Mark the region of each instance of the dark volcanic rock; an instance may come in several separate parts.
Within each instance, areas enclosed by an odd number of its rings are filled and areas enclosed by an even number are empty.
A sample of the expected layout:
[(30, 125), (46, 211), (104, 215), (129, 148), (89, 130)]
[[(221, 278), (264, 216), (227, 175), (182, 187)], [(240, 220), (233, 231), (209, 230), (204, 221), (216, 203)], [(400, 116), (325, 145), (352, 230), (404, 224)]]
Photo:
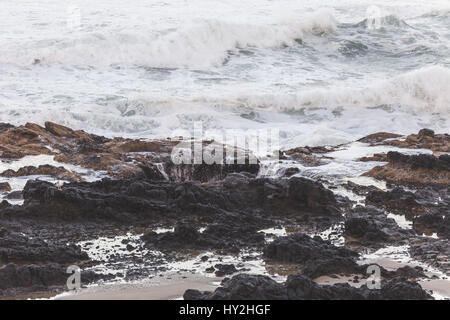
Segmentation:
[(11, 263), (11, 262), (20, 264), (33, 263), (47, 263), (51, 262), (60, 263), (70, 263), (88, 260), (87, 254), (81, 251), (80, 248), (74, 245), (68, 245), (65, 243), (54, 243), (36, 238), (30, 238), (25, 235), (5, 229), (0, 227), (0, 264)]
[(445, 239), (450, 239), (450, 211), (446, 211), (444, 212), (431, 214), (431, 213), (423, 215), (424, 216), (415, 217), (413, 221), (413, 228), (417, 233), (430, 235), (435, 232), (439, 237), (447, 238)]
[(222, 277), (226, 275), (230, 275), (234, 273), (239, 272), (233, 264), (217, 264), (213, 267), (216, 269), (215, 274), (218, 277)]
[(428, 234), (437, 233), (440, 237), (450, 238), (450, 195), (447, 189), (436, 190), (428, 187), (412, 192), (406, 191), (400, 188), (395, 188), (391, 191), (385, 192), (372, 192), (367, 195), (366, 200), (366, 204), (371, 204), (386, 208), (394, 213), (403, 214), (409, 219), (413, 221), (413, 229), (420, 234)]
[(332, 159), (329, 157), (323, 155), (334, 150), (334, 148), (330, 147), (310, 147), (306, 146), (304, 147), (300, 147), (283, 151), (280, 151), (279, 158), (285, 160), (293, 160), (300, 163), (304, 166), (308, 167), (312, 167), (321, 165), (325, 164), (327, 159)]
[(371, 290), (364, 285), (359, 288), (353, 287), (347, 284), (336, 284), (332, 286), (324, 285), (318, 285), (309, 278), (303, 275), (291, 275), (284, 284), (276, 282), (267, 276), (240, 274), (225, 282), (217, 289), (213, 292), (202, 292), (195, 290), (187, 290), (184, 295), (184, 300), (394, 300), (392, 299), (418, 300), (433, 299), (420, 285), (402, 278), (397, 278), (388, 282), (382, 281), (380, 290), (375, 289)]
[[(11, 263), (0, 267), (0, 296), (14, 296), (18, 294), (27, 294), (38, 291), (47, 291), (53, 288), (57, 288), (61, 290), (65, 288), (68, 279), (71, 274), (67, 273), (67, 267), (58, 264), (28, 265), (18, 265)], [(105, 276), (101, 276), (91, 271), (81, 271), (80, 277), (81, 285), (85, 285), (95, 281), (101, 278), (112, 278)]]
[(23, 195), (22, 191), (18, 190), (10, 192), (6, 195), (6, 199), (13, 200), (21, 200), (23, 199)]
[(22, 167), (16, 171), (10, 169), (5, 171), (0, 174), (0, 176), (11, 178), (12, 177), (20, 177), (25, 176), (40, 175), (51, 176), (57, 179), (77, 182), (82, 180), (79, 174), (68, 170), (63, 167), (56, 167), (48, 164), (46, 165), (41, 165), (37, 167), (31, 166)]
[[(56, 161), (107, 172), (112, 177), (125, 179), (129, 178), (144, 177), (155, 180), (164, 180), (166, 177), (173, 181), (179, 181), (194, 180), (204, 182), (223, 179), (230, 172), (248, 172), (256, 174), (259, 169), (259, 161), (247, 151), (236, 148), (226, 146), (210, 141), (203, 142), (203, 149), (217, 145), (224, 150), (224, 156), (233, 154), (233, 161), (227, 162), (207, 164), (203, 160), (201, 164), (188, 163), (176, 164), (172, 161), (172, 151), (181, 143), (191, 143), (179, 139), (149, 140), (117, 138), (111, 139), (84, 132), (80, 130), (76, 131), (66, 127), (50, 122), (46, 122), (44, 127), (31, 123), (17, 127), (4, 124), (0, 125), (0, 158), (16, 159), (31, 155), (54, 155)], [(17, 172), (8, 171), (6, 175), (23, 175), (28, 172), (38, 172), (43, 171), (54, 176), (63, 175), (65, 180), (78, 181), (79, 177), (72, 173), (64, 172), (58, 168), (45, 167), (21, 169)], [(162, 164), (159, 168), (156, 163)]]
[(314, 260), (308, 260), (304, 265), (302, 270), (302, 274), (314, 279), (321, 276), (326, 275), (333, 275), (342, 274), (346, 275), (357, 274), (363, 274), (366, 272), (367, 266), (363, 265), (361, 266), (356, 263), (355, 260), (347, 257), (333, 257), (329, 258), (325, 258)]
[(387, 217), (383, 211), (370, 206), (364, 207), (358, 206), (347, 214), (345, 222), (345, 229), (344, 233), (349, 242), (356, 240), (358, 243), (367, 246), (381, 246), (386, 243), (399, 243), (407, 240), (415, 234), (410, 230), (406, 230), (399, 227), (395, 220)]
[(154, 232), (146, 233), (142, 238), (147, 245), (161, 250), (169, 250), (192, 249), (200, 250), (213, 249), (221, 249), (233, 252), (239, 252), (241, 247), (252, 246), (261, 246), (264, 242), (264, 234), (256, 231), (260, 228), (243, 224), (220, 224), (216, 223), (210, 225), (201, 233), (195, 228), (191, 226), (183, 224), (179, 224), (175, 227), (174, 232), (167, 232), (158, 234)]
[(422, 213), (424, 210), (423, 204), (419, 201), (417, 197), (414, 193), (407, 191), (400, 187), (396, 187), (390, 191), (382, 192), (384, 191), (376, 191), (370, 192), (367, 196), (365, 201), (367, 205), (374, 205), (388, 209), (397, 212), (408, 214), (409, 217), (414, 216), (414, 214)]
[(347, 189), (352, 191), (353, 192), (358, 195), (366, 195), (370, 192), (375, 191), (381, 191), (380, 189), (372, 185), (368, 186), (365, 186), (354, 183), (350, 181), (346, 181), (348, 182), (342, 185), (342, 186)]
[(302, 273), (314, 278), (322, 275), (337, 274), (346, 274), (359, 273), (362, 269), (356, 262), (357, 253), (348, 249), (341, 247), (336, 247), (329, 242), (323, 240), (319, 237), (312, 238), (305, 234), (300, 233), (296, 233), (285, 237), (281, 237), (268, 244), (264, 250), (264, 257), (280, 263), (295, 263), (303, 266)]
[(391, 151), (387, 153), (387, 159), (389, 163), (383, 166), (376, 166), (364, 175), (373, 177), (380, 180), (384, 180), (391, 184), (398, 185), (405, 185), (415, 187), (429, 186), (442, 187), (446, 188), (450, 183), (450, 155), (444, 153), (438, 157), (429, 154), (409, 155), (405, 155), (398, 152)]
[(418, 134), (412, 134), (407, 136), (406, 139), (395, 139), (401, 137), (401, 135), (383, 132), (372, 134), (357, 141), (369, 143), (372, 145), (389, 145), (402, 148), (419, 149), (429, 149), (437, 153), (442, 152), (450, 152), (450, 135), (446, 134), (435, 134), (433, 130), (427, 129), (421, 129)]
[(0, 212), (0, 216), (19, 217), (38, 219), (63, 220), (67, 221), (81, 219), (115, 221), (125, 223), (139, 222), (143, 224), (156, 218), (175, 219), (182, 217), (196, 216), (211, 221), (218, 216), (223, 216), (225, 212), (258, 212), (262, 215), (318, 216), (327, 218), (330, 222), (340, 218), (340, 205), (349, 203), (344, 199), (335, 197), (332, 192), (326, 189), (319, 183), (303, 178), (294, 178), (287, 180), (257, 179), (238, 174), (232, 174), (221, 183), (210, 185), (200, 185), (192, 183), (179, 183), (164, 181), (138, 180), (115, 180), (105, 179), (92, 183), (82, 182), (65, 184), (60, 188), (48, 182), (33, 180), (28, 181), (23, 192), (25, 202), (23, 207), (6, 208)]
[(303, 233), (295, 233), (288, 236), (278, 238), (266, 246), (264, 250), (264, 255), (266, 258), (285, 263), (297, 263), (301, 264), (310, 261), (315, 261), (327, 258), (334, 258), (339, 257), (352, 259), (358, 256), (357, 253), (342, 247), (337, 247), (317, 236), (313, 238)]
[(0, 291), (13, 288), (28, 288), (32, 290), (41, 289), (54, 285), (62, 285), (66, 283), (68, 276), (64, 267), (56, 264), (46, 265), (33, 265), (19, 266), (15, 264), (8, 264), (0, 268)]
[(378, 154), (374, 154), (371, 156), (363, 157), (359, 158), (359, 161), (366, 162), (372, 161), (383, 162), (388, 162), (387, 157), (388, 156), (384, 153), (376, 153)]
[(231, 279), (223, 283), (223, 286), (216, 289), (214, 293), (208, 292), (200, 292), (196, 290), (187, 290), (183, 296), (185, 300), (247, 300), (251, 299), (258, 300), (287, 300), (287, 293), (284, 285), (276, 282), (267, 276), (255, 275), (240, 274), (235, 276)]
[(417, 239), (411, 242), (409, 251), (412, 257), (417, 260), (421, 261), (440, 270), (450, 276), (450, 244), (448, 240), (444, 240), (425, 238)]
[(416, 192), (416, 195), (424, 208), (425, 213), (421, 215), (418, 215), (413, 218), (413, 228), (417, 233), (430, 235), (435, 232), (440, 237), (450, 239), (450, 197), (449, 188), (438, 191), (431, 192), (428, 190), (421, 190)]

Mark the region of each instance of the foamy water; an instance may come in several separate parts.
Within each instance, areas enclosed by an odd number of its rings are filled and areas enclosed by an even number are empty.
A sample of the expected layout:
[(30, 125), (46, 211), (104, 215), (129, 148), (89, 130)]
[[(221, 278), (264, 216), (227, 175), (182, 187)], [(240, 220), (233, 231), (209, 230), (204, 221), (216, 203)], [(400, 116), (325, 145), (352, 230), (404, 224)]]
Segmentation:
[(411, 133), (426, 126), (440, 132), (449, 132), (450, 91), (450, 3), (446, 0), (421, 1), (417, 0), (375, 0), (275, 1), (261, 0), (141, 1), (93, 0), (55, 1), (2, 0), (0, 13), (0, 121), (17, 124), (50, 121), (110, 136), (168, 137), (193, 128), (193, 121), (204, 121), (204, 129), (251, 129), (280, 128), (282, 146), (316, 145), (344, 143), (377, 131)]

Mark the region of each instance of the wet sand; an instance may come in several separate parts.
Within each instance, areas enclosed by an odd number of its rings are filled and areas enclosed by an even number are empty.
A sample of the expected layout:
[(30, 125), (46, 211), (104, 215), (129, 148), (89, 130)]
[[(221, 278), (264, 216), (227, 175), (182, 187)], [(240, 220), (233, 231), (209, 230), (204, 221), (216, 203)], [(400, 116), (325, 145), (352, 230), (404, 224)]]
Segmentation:
[(54, 300), (166, 300), (181, 299), (186, 289), (194, 289), (206, 291), (213, 291), (219, 284), (222, 278), (208, 277), (200, 275), (180, 275), (176, 274), (168, 279), (150, 279), (146, 281), (142, 281), (135, 283), (123, 283), (105, 284), (100, 286), (96, 286), (83, 289), (76, 293), (64, 293), (55, 297)]

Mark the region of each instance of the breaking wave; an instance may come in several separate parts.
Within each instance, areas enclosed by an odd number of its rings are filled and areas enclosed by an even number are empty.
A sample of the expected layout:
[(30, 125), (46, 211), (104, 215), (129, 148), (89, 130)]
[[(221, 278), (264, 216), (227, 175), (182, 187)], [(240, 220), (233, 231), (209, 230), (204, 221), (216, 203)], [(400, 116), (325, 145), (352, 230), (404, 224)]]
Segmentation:
[(127, 64), (154, 67), (174, 68), (182, 67), (205, 68), (222, 64), (227, 57), (229, 51), (241, 48), (273, 48), (294, 45), (295, 41), (309, 35), (319, 35), (332, 32), (336, 30), (337, 21), (327, 9), (321, 9), (314, 12), (294, 19), (290, 18), (281, 20), (273, 24), (263, 24), (259, 25), (236, 23), (214, 20), (203, 20), (164, 34), (156, 35), (147, 35), (143, 32), (136, 34), (126, 34), (122, 33), (110, 34), (93, 33), (74, 35), (69, 39), (54, 39), (29, 43), (25, 49), (23, 44), (17, 47), (11, 47), (0, 49), (0, 62), (22, 65), (28, 65), (32, 63), (56, 63), (72, 65), (105, 66), (116, 64)]

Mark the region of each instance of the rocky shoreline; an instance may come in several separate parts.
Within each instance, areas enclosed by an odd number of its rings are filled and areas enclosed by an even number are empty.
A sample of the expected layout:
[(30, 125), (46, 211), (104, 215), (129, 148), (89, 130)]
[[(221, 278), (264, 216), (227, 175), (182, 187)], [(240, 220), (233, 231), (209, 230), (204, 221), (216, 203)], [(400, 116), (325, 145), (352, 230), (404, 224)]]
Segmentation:
[[(339, 156), (350, 153), (349, 145), (329, 147), (301, 147), (280, 152), (280, 160), (275, 163), (192, 164), (175, 165), (169, 156), (179, 139), (151, 140), (101, 137), (48, 122), (43, 127), (36, 124), (16, 126), (0, 123), (0, 194), (2, 201), (0, 205), (0, 299), (49, 296), (66, 291), (67, 266), (76, 265), (82, 269), (82, 284), (137, 280), (164, 275), (166, 270), (227, 276), (215, 292), (185, 291), (184, 299), (433, 299), (432, 293), (422, 288), (419, 282), (441, 277), (450, 287), (450, 193), (450, 136), (426, 129), (406, 137), (389, 133), (377, 133), (363, 138), (351, 145), (363, 148), (367, 154), (350, 160), (352, 166), (366, 168), (356, 174), (335, 176), (334, 172), (318, 173), (325, 165), (341, 161)], [(381, 265), (381, 290), (371, 290), (365, 284), (370, 275), (363, 260), (367, 255), (390, 247), (403, 247), (411, 261), (396, 270)], [(330, 285), (321, 285), (313, 280), (322, 276), (351, 276), (352, 281)], [(174, 267), (177, 262), (195, 260), (192, 268)], [(261, 268), (263, 274), (252, 274), (248, 261)], [(230, 263), (216, 262), (212, 257), (232, 257)], [(278, 167), (272, 175), (262, 174), (266, 167)], [(243, 154), (248, 159), (250, 151)]]

